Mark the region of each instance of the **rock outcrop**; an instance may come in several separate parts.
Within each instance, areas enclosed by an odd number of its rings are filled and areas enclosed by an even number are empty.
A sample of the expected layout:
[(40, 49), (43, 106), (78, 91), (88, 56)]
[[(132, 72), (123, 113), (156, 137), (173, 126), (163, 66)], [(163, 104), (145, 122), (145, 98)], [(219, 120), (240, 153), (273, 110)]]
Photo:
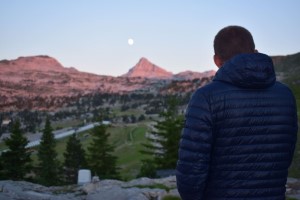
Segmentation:
[(82, 96), (98, 93), (120, 94), (137, 92), (140, 93), (151, 93), (156, 94), (161, 92), (161, 89), (169, 85), (173, 76), (171, 72), (168, 72), (161, 68), (153, 64), (145, 58), (141, 58), (135, 67), (129, 71), (126, 76), (116, 77), (100, 75), (78, 71), (74, 68), (68, 68), (64, 67), (54, 58), (47, 56), (32, 56), (28, 57), (23, 57), (13, 60), (0, 60), (0, 110), (6, 111), (27, 109), (32, 110), (55, 110)]
[(1, 60), (0, 63), (0, 68), (1, 70), (18, 71), (37, 71), (35, 70), (42, 71), (59, 71), (57, 72), (69, 70), (67, 69), (69, 68), (64, 68), (57, 60), (51, 57), (42, 55), (37, 56), (20, 57), (15, 60), (10, 60), (12, 61), (6, 60)]
[[(9, 180), (5, 181), (0, 181), (0, 199), (7, 200), (84, 200), (152, 200), (154, 199), (161, 200), (166, 196), (171, 196), (180, 197), (176, 187), (176, 180), (175, 176), (170, 176), (170, 177), (158, 179), (142, 178), (137, 179), (126, 182), (115, 180), (102, 180), (98, 182), (90, 183), (81, 186), (75, 185), (52, 187), (47, 187), (23, 181), (13, 181)], [(296, 199), (300, 199), (300, 179), (288, 178), (287, 185), (287, 196)]]
[(154, 64), (150, 62), (150, 61), (143, 57), (144, 58), (141, 58), (137, 64), (132, 68), (125, 74), (121, 76), (126, 77), (138, 77), (160, 79), (171, 79), (173, 76), (173, 74)]
[(187, 80), (200, 79), (204, 77), (210, 77), (215, 75), (216, 71), (212, 70), (207, 71), (203, 72), (186, 71), (175, 74), (172, 73), (167, 71), (161, 67), (158, 66), (149, 61), (148, 59), (143, 57), (139, 60), (137, 64), (129, 70), (126, 74), (122, 75), (122, 77), (138, 77), (150, 79), (166, 79), (183, 80)]
[(57, 187), (45, 187), (40, 185), (22, 181), (0, 181), (0, 199), (11, 200), (15, 200), (19, 199), (26, 200), (97, 200), (101, 199), (106, 200), (144, 200), (161, 199), (165, 196), (179, 196), (176, 186), (176, 181), (174, 176), (166, 178), (158, 179), (141, 178), (126, 182), (115, 180), (104, 180), (97, 182), (86, 184), (82, 186), (73, 185)]
[(201, 79), (205, 77), (211, 77), (215, 75), (216, 71), (212, 70), (208, 70), (210, 71), (201, 72), (203, 73), (199, 72), (187, 71), (181, 72), (177, 74), (176, 73), (173, 77), (173, 79), (183, 80), (186, 80)]

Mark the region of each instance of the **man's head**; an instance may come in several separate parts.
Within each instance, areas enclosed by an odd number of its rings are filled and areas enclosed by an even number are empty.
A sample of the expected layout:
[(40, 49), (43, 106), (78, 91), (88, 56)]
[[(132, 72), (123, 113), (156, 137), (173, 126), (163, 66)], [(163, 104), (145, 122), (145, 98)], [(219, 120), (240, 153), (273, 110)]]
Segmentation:
[(251, 34), (248, 30), (242, 27), (238, 26), (229, 26), (220, 30), (215, 37), (214, 42), (214, 52), (215, 50), (214, 60), (217, 66), (220, 67), (228, 60), (230, 59), (234, 56), (241, 53), (253, 53), (257, 50), (255, 50), (255, 46), (252, 35)]

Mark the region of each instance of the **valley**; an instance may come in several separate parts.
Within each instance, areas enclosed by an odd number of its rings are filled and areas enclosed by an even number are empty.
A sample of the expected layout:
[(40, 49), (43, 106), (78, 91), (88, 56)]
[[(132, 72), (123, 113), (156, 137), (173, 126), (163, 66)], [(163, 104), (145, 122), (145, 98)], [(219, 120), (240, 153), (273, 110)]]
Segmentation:
[[(194, 90), (212, 81), (215, 72), (183, 72), (175, 75), (155, 65), (145, 58), (141, 58), (137, 65), (130, 69), (128, 73), (120, 77), (104, 76), (80, 72), (74, 68), (65, 68), (56, 60), (48, 56), (37, 56), (35, 57), (24, 57), (11, 61), (4, 60), (0, 61), (0, 123), (1, 121), (0, 132), (1, 137), (8, 137), (10, 128), (9, 124), (17, 118), (21, 120), (22, 128), (25, 134), (36, 136), (42, 131), (46, 116), (50, 116), (54, 131), (65, 130), (76, 130), (80, 127), (101, 121), (109, 121), (110, 125), (108, 129), (110, 136), (109, 141), (116, 147), (114, 153), (118, 158), (117, 163), (120, 169), (122, 179), (129, 180), (136, 177), (141, 166), (141, 161), (145, 155), (140, 154), (142, 144), (146, 142), (146, 136), (152, 124), (159, 119), (159, 114), (165, 110), (167, 99), (172, 98), (178, 99), (179, 105), (179, 113), (184, 114), (186, 106)], [(273, 59), (278, 80), (288, 84), (295, 95), (298, 107), (298, 116), (300, 109), (300, 84), (299, 80), (300, 58), (300, 53), (287, 56), (274, 56)], [(290, 172), (291, 177), (300, 177), (300, 154), (298, 145)], [(91, 138), (88, 130), (77, 134), (85, 149), (90, 144)], [(62, 161), (67, 139), (63, 138), (57, 141), (57, 149), (59, 160)], [(6, 147), (1, 142), (0, 147), (3, 151)], [(37, 155), (33, 153), (32, 157), (35, 161)]]

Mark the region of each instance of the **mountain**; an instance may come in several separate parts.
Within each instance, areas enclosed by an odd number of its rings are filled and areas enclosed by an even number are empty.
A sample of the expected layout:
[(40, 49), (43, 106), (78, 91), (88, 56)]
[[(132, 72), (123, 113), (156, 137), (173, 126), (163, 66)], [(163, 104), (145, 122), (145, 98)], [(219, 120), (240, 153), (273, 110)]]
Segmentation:
[(300, 86), (300, 53), (298, 53), (294, 54), (285, 56), (272, 56), (273, 64), (274, 62), (275, 69), (278, 79), (291, 85), (293, 85), (295, 84)]
[(147, 59), (143, 57), (142, 57), (134, 67), (129, 70), (126, 74), (122, 75), (124, 77), (141, 77), (145, 78), (164, 79), (171, 79), (173, 76), (173, 74), (156, 65), (152, 63)]
[(1, 70), (12, 70), (33, 71), (37, 71), (35, 70), (42, 71), (65, 71), (66, 67), (65, 69), (57, 60), (48, 56), (40, 55), (41, 56), (36, 56), (20, 57), (15, 60), (11, 61), (5, 60), (0, 61), (0, 64)]
[(21, 109), (24, 107), (42, 109), (53, 109), (49, 107), (45, 107), (43, 102), (50, 102), (54, 105), (60, 106), (64, 104), (68, 99), (97, 92), (104, 93), (118, 93), (134, 91), (143, 87), (147, 87), (149, 83), (142, 80), (132, 80), (131, 84), (128, 84), (126, 78), (117, 78), (110, 76), (103, 76), (79, 71), (73, 68), (65, 68), (55, 59), (48, 56), (32, 56), (30, 57), (23, 57), (13, 60), (4, 60), (0, 61), (0, 110), (5, 109)]
[(200, 79), (206, 77), (210, 77), (215, 75), (216, 71), (212, 70), (208, 70), (210, 71), (201, 72), (203, 73), (198, 72), (188, 71), (181, 72), (177, 74), (176, 74), (172, 77), (175, 79), (183, 80), (187, 80)]
[(91, 73), (80, 72), (73, 68), (65, 68), (55, 59), (48, 56), (32, 56), (28, 57), (21, 57), (15, 60), (7, 61), (9, 60), (4, 60), (0, 61), (0, 75), (1, 95), (12, 93), (13, 95), (22, 96), (27, 96), (33, 94), (37, 94), (41, 96), (50, 96), (48, 95), (59, 96), (64, 95), (67, 93), (71, 95), (74, 92), (78, 91), (93, 90), (97, 88), (97, 83), (100, 77)]
[(295, 54), (284, 56), (272, 56), (272, 58), (274, 65), (277, 78), (277, 79), (286, 84), (287, 84), (294, 94), (297, 102), (298, 112), (300, 109), (300, 52)]
[(122, 75), (122, 77), (139, 77), (151, 79), (168, 79), (183, 80), (187, 80), (200, 79), (204, 77), (207, 77), (214, 76), (216, 72), (213, 70), (207, 71), (202, 73), (198, 72), (188, 71), (181, 72), (177, 74), (173, 74), (173, 73), (167, 71), (161, 67), (158, 66), (149, 61), (148, 59), (143, 57), (139, 60), (137, 64), (129, 70), (126, 74)]
[(186, 93), (208, 82), (211, 79), (205, 79), (201, 81), (183, 80), (181, 75), (181, 80), (174, 78), (172, 73), (165, 70), (153, 64), (145, 58), (141, 58), (137, 64), (125, 75), (118, 77), (99, 75), (79, 71), (74, 68), (67, 68), (63, 66), (55, 59), (49, 56), (40, 56), (20, 57), (14, 60), (0, 60), (0, 110), (18, 110), (26, 109), (53, 110), (65, 105), (68, 101), (80, 98), (81, 96), (99, 93), (112, 93), (116, 94), (131, 93), (138, 93), (167, 94), (180, 92), (181, 93)]

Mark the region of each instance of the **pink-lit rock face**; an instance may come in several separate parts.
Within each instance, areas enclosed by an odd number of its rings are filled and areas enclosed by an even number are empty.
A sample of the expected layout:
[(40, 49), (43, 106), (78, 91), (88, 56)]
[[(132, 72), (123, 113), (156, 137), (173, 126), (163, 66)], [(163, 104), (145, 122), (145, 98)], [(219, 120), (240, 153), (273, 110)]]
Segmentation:
[[(0, 61), (0, 78), (1, 84), (4, 88), (8, 88), (14, 91), (13, 95), (23, 95), (33, 93), (42, 96), (55, 95), (60, 96), (68, 94), (72, 95), (72, 91), (77, 90), (94, 90), (97, 86), (97, 80), (101, 77), (96, 75), (77, 71), (76, 69), (72, 68), (66, 68), (61, 65), (57, 60), (48, 56), (31, 56), (29, 57), (21, 57), (15, 60), (7, 61), (8, 60)], [(3, 92), (1, 89), (1, 95)]]
[[(213, 72), (205, 72), (204, 74), (195, 72), (185, 72), (175, 75), (153, 64), (145, 58), (141, 58), (137, 64), (125, 75), (118, 77), (98, 75), (79, 71), (74, 68), (65, 68), (55, 59), (48, 56), (31, 56), (29, 57), (21, 57), (15, 60), (0, 60), (0, 110), (22, 109), (24, 104), (28, 104), (26, 108), (43, 110), (48, 109), (56, 109), (64, 103), (63, 99), (78, 98), (79, 96), (91, 94), (99, 92), (102, 93), (117, 93), (140, 92), (150, 92), (155, 94), (160, 93), (171, 93), (178, 92), (173, 88), (168, 86), (174, 79), (181, 81), (176, 84), (176, 88), (181, 87), (180, 93), (189, 90), (194, 89), (199, 86), (195, 82), (189, 81), (195, 78), (200, 78), (214, 74)], [(46, 107), (39, 102), (52, 101), (53, 108)], [(199, 84), (205, 83), (200, 81)]]
[(15, 70), (34, 71), (32, 70), (41, 71), (63, 71), (66, 69), (56, 60), (48, 56), (29, 56), (27, 57), (19, 57), (18, 59), (10, 61), (4, 60), (5, 61), (0, 61), (0, 66), (1, 70)]
[(152, 63), (147, 59), (143, 57), (139, 61), (136, 65), (129, 70), (128, 73), (124, 74), (123, 77), (139, 77), (153, 79), (174, 79), (187, 80), (200, 79), (204, 77), (208, 77), (213, 76), (215, 75), (216, 71), (212, 70), (204, 72), (200, 72), (186, 71), (173, 75), (173, 73), (169, 72), (158, 66)]
[(171, 79), (173, 76), (173, 74), (154, 64), (150, 62), (150, 61), (143, 57), (143, 58), (140, 59), (138, 63), (125, 74), (122, 76), (127, 77), (136, 77), (153, 78), (157, 79), (161, 78), (162, 79)]

